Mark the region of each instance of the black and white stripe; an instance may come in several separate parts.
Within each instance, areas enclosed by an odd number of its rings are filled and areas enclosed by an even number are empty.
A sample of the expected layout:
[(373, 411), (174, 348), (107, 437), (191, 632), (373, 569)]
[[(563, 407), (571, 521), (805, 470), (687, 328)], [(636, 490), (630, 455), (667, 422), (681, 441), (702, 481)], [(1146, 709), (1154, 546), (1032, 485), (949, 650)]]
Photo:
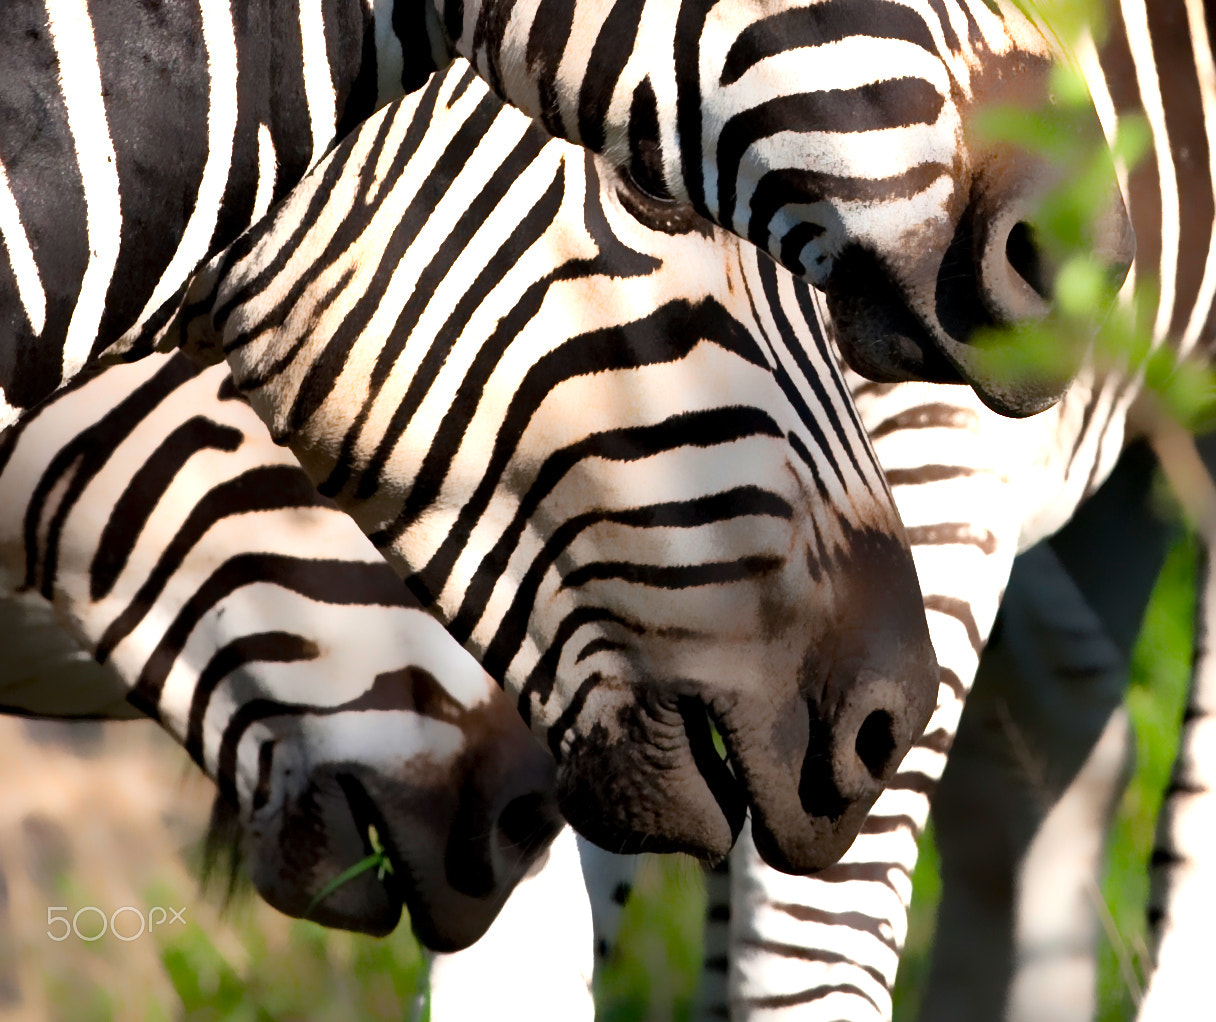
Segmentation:
[[(2, 426), (100, 354), (133, 356), (155, 343), (191, 273), (259, 217), (338, 136), (399, 89), (417, 87), (455, 52), (470, 58), (494, 88), (553, 132), (603, 155), (650, 195), (691, 205), (828, 291), (850, 359), (887, 378), (967, 378), (997, 407), (1023, 415), (1052, 401), (1059, 389), (999, 379), (967, 341), (975, 327), (1041, 314), (1046, 286), (1028, 266), (1011, 264), (1006, 239), (1025, 227), (1045, 170), (1026, 153), (988, 153), (966, 131), (981, 105), (1001, 100), (1012, 81), (1021, 95), (1045, 90), (1051, 50), (1013, 3), (956, 0), (935, 4), (856, 0), (766, 5), (551, 0), (409, 3), (380, 0), (231, 0), (227, 5), (176, 0), (148, 12), (88, 8), (81, 0), (16, 0), (0, 50), (12, 72), (0, 128), (0, 228), (7, 257), (0, 272)], [(943, 324), (935, 313), (942, 273), (969, 312)], [(1096, 233), (1116, 240), (1102, 256), (1122, 268), (1122, 212)]]
[[(390, 15), (354, 0), (301, 0), (284, 4), (239, 0), (224, 4), (177, 0), (151, 8), (100, 7), (77, 0), (18, 0), (8, 6), (1, 49), (8, 72), (0, 117), (0, 233), (7, 258), (0, 260), (0, 383), (8, 422), (104, 350), (145, 352), (176, 309), (182, 288), (197, 267), (259, 218), (344, 131), (402, 88), (402, 51), (394, 36), (377, 28)], [(411, 86), (423, 81), (433, 64), (412, 67)]]
[[(309, 914), (322, 923), (384, 934), (395, 926), (404, 900), (419, 938), (440, 950), (463, 946), (478, 938), (557, 827), (550, 757), (528, 734), (509, 701), (434, 619), (423, 612), (350, 520), (320, 497), (288, 453), (274, 446), (219, 367), (201, 373), (176, 354), (111, 368), (56, 396), (7, 432), (0, 448), (0, 562), (16, 593), (3, 602), (6, 660), (0, 671), (0, 701), (8, 711), (56, 715), (113, 715), (116, 693), (157, 720), (218, 784), (221, 807), (230, 807), (246, 840), (253, 879), (268, 902), (299, 916), (330, 881), (370, 853), (371, 826), (392, 856), (396, 872), (383, 884), (374, 870), (328, 894)], [(81, 646), (106, 668), (81, 678), (70, 649), (50, 632), (45, 600)]]
[[(822, 333), (810, 289), (767, 259), (676, 204), (656, 203), (584, 151), (555, 141), (499, 102), (467, 68), (451, 70), (347, 139), (265, 223), (233, 246), (209, 318), (196, 319), (193, 347), (221, 343), (240, 386), (326, 494), (349, 512), (454, 634), (510, 692), (558, 759), (563, 807), (577, 827), (602, 844), (726, 853), (748, 800), (774, 862), (803, 871), (838, 854), (890, 764), (919, 731), (935, 681), (903, 533)], [(710, 719), (726, 739), (734, 774), (710, 751)]]
[[(541, 122), (551, 133), (603, 154), (648, 194), (688, 203), (709, 219), (767, 251), (787, 268), (826, 291), (845, 355), (855, 367), (880, 379), (968, 380), (991, 406), (1008, 414), (1029, 415), (1056, 400), (1067, 382), (1009, 378), (969, 341), (977, 327), (1040, 317), (1050, 304), (1050, 270), (1033, 254), (1035, 206), (1056, 177), (1040, 156), (983, 142), (975, 120), (991, 104), (1047, 105), (1053, 50), (1021, 4), (960, 0), (926, 3), (897, 0), (836, 0), (771, 4), (631, 2), (607, 3), (487, 1), (445, 7), (445, 24), (457, 50), (469, 59), (499, 93)], [(1121, 280), (1132, 252), (1126, 216), (1111, 176), (1110, 207), (1097, 219), (1087, 243)], [(1096, 119), (1087, 115), (1077, 127), (1100, 141)]]

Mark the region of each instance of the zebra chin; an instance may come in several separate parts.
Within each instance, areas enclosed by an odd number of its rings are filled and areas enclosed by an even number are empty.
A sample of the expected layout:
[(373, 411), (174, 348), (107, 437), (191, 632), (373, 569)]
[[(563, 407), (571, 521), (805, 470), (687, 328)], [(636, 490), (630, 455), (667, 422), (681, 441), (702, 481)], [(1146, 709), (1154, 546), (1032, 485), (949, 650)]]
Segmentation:
[[(758, 708), (738, 702), (720, 713), (690, 694), (667, 698), (639, 694), (637, 705), (645, 709), (630, 723), (635, 741), (607, 741), (603, 729), (572, 745), (558, 775), (559, 800), (567, 820), (587, 839), (615, 852), (685, 852), (714, 863), (728, 853), (750, 812), (757, 849), (769, 865), (788, 874), (809, 874), (834, 864), (850, 846), (869, 810), (924, 725), (928, 713), (906, 700), (892, 681), (864, 674), (834, 713), (821, 715), (804, 701), (787, 703), (757, 727)], [(717, 752), (714, 731), (721, 737), (726, 754)], [(789, 748), (801, 744), (801, 758)]]
[[(521, 726), (518, 730), (528, 747), (513, 749), (496, 764), (476, 750), (453, 765), (413, 761), (395, 777), (361, 763), (329, 763), (311, 770), (304, 790), (278, 816), (278, 825), (254, 836), (250, 853), (252, 878), (260, 895), (277, 910), (331, 927), (384, 936), (397, 927), (404, 907), (416, 938), (432, 951), (449, 952), (465, 948), (483, 936), (518, 882), (544, 852), (563, 824), (553, 795), (553, 762)], [(373, 857), (377, 864), (358, 870)]]
[(775, 614), (785, 625), (747, 648), (701, 635), (684, 649), (667, 635), (668, 645), (632, 648), (634, 664), (667, 665), (663, 674), (638, 670), (629, 677), (598, 677), (573, 726), (564, 729), (558, 756), (557, 794), (564, 816), (587, 839), (613, 852), (684, 852), (714, 862), (727, 854), (750, 813), (758, 851), (771, 866), (788, 874), (811, 874), (838, 861), (859, 831), (869, 810), (927, 724), (936, 702), (939, 676), (911, 563), (896, 536), (860, 535), (831, 571), (831, 584), (822, 591), (801, 594), (798, 615)]

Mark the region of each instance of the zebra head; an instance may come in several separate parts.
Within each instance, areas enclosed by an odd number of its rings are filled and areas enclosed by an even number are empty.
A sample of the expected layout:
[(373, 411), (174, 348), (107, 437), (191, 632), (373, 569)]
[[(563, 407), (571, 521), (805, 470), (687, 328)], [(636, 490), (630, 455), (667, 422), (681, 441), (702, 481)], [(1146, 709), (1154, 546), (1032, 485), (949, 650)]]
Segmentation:
[(586, 834), (610, 849), (685, 850), (710, 857), (726, 854), (749, 806), (765, 856), (786, 870), (813, 870), (840, 856), (933, 708), (939, 680), (905, 534), (818, 322), (813, 292), (766, 257), (684, 208), (656, 202), (603, 162), (547, 136), (519, 112), (503, 107), (470, 71), (455, 68), (345, 140), (278, 210), (231, 251), (197, 343), (223, 346), (240, 388), (322, 489), (357, 520), (422, 601), (506, 688), (556, 757), (562, 811)]
[[(553, 761), (526, 730), (510, 701), (432, 617), (414, 610), (392, 623), (367, 619), (366, 626), (392, 628), (388, 645), (414, 647), (408, 665), (378, 674), (367, 689), (344, 703), (323, 706), (298, 704), (290, 686), (279, 686), (278, 700), (266, 695), (235, 713), (222, 739), (219, 806), (236, 806), (242, 850), (259, 893), (278, 910), (327, 925), (382, 935), (396, 927), (404, 904), (417, 938), (434, 951), (458, 950), (476, 941), (487, 929), (518, 880), (562, 825), (553, 798)], [(336, 675), (360, 666), (349, 648), (328, 664)], [(381, 863), (334, 885), (353, 866), (378, 852)], [(365, 636), (359, 640), (374, 646), (379, 640)]]
[[(1055, 54), (1041, 31), (1009, 0), (823, 0), (623, 2), (586, 6), (563, 1), (486, 0), (446, 5), (448, 32), (500, 94), (540, 120), (551, 133), (601, 152), (655, 198), (691, 203), (701, 214), (755, 244), (827, 294), (838, 339), (851, 366), (878, 380), (967, 381), (996, 411), (1029, 415), (1057, 401), (1071, 374), (1010, 373), (973, 343), (979, 328), (1041, 319), (1052, 306), (1053, 269), (1036, 242), (1036, 209), (1059, 175), (1044, 158), (1020, 148), (984, 140), (976, 122), (984, 110), (1000, 105), (1045, 108)], [(1109, 206), (1092, 226), (1089, 248), (1120, 282), (1134, 253), (1132, 231), (1111, 171)], [(1095, 144), (1104, 145), (1095, 116), (1089, 117)]]
[[(512, 703), (432, 616), (424, 613), (349, 518), (321, 499), (289, 454), (272, 445), (263, 425), (235, 395), (221, 367), (201, 373), (180, 355), (158, 356), (108, 369), (30, 412), (0, 443), (0, 582), (24, 591), (21, 601), (0, 599), (0, 708), (47, 716), (129, 716), (138, 709), (158, 720), (218, 785), (223, 818), (234, 824), (258, 890), (275, 908), (334, 926), (381, 935), (396, 927), (403, 904), (420, 939), (438, 950), (475, 942), (559, 827), (552, 756), (527, 732)], [(392, 869), (372, 869), (334, 884), (379, 845)], [(46, 600), (52, 600), (60, 622), (53, 628)], [(80, 660), (82, 647), (103, 664)]]

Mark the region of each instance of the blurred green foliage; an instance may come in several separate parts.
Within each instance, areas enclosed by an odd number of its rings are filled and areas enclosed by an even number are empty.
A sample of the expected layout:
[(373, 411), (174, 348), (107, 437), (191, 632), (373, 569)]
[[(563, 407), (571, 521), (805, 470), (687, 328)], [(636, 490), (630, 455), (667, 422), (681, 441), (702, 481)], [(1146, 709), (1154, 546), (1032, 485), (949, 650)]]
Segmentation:
[[(1100, 261), (1089, 256), (1095, 240), (1093, 227), (1109, 200), (1116, 167), (1129, 171), (1150, 153), (1152, 138), (1145, 117), (1122, 112), (1115, 138), (1109, 143), (1093, 131), (1092, 102), (1084, 76), (1077, 65), (1061, 61), (1053, 69), (1050, 85), (1051, 104), (1042, 109), (1000, 108), (985, 112), (977, 128), (981, 137), (1017, 145), (1041, 154), (1058, 172), (1058, 182), (1036, 210), (1033, 220), (1034, 239), (1055, 271), (1052, 314), (1044, 320), (982, 331), (976, 342), (986, 347), (993, 370), (1010, 375), (1069, 376), (1086, 349), (1099, 370), (1140, 373), (1162, 410), (1193, 431), (1216, 424), (1216, 372), (1207, 364), (1179, 360), (1172, 346), (1153, 338), (1153, 319), (1157, 304), (1156, 282), (1140, 266), (1134, 289), (1126, 287), (1116, 302), (1114, 285)], [(1086, 32), (1099, 47), (1105, 35), (1104, 4), (1098, 0), (1046, 0), (1034, 4), (1019, 2), (1019, 6), (1044, 20), (1070, 54)]]

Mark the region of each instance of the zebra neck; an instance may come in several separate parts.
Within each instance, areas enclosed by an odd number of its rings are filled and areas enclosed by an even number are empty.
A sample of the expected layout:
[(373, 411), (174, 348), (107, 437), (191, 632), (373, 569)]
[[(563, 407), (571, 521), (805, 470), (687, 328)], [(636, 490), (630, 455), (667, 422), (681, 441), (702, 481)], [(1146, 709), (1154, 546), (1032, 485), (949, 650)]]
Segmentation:
[(613, 167), (626, 168), (644, 190), (660, 199), (688, 202), (677, 136), (677, 101), (701, 95), (685, 66), (683, 94), (677, 95), (677, 64), (695, 54), (700, 25), (677, 29), (689, 16), (680, 4), (653, 1), (630, 4), (599, 4), (570, 0), (432, 0), (450, 48), (467, 59), (498, 96), (540, 122), (550, 134), (605, 156)]
[(1169, 344), (1181, 354), (1211, 359), (1214, 347), (1213, 309), (1216, 304), (1216, 117), (1216, 70), (1211, 36), (1203, 5), (1175, 0), (1122, 0), (1108, 5), (1108, 31), (1102, 41), (1084, 40), (1078, 55), (1108, 139), (1129, 121), (1141, 117), (1149, 128), (1149, 148), (1137, 162), (1116, 165), (1137, 239), (1136, 259), (1126, 285), (1130, 289), (1137, 280), (1148, 281), (1156, 296), (1151, 327), (1154, 344)]

